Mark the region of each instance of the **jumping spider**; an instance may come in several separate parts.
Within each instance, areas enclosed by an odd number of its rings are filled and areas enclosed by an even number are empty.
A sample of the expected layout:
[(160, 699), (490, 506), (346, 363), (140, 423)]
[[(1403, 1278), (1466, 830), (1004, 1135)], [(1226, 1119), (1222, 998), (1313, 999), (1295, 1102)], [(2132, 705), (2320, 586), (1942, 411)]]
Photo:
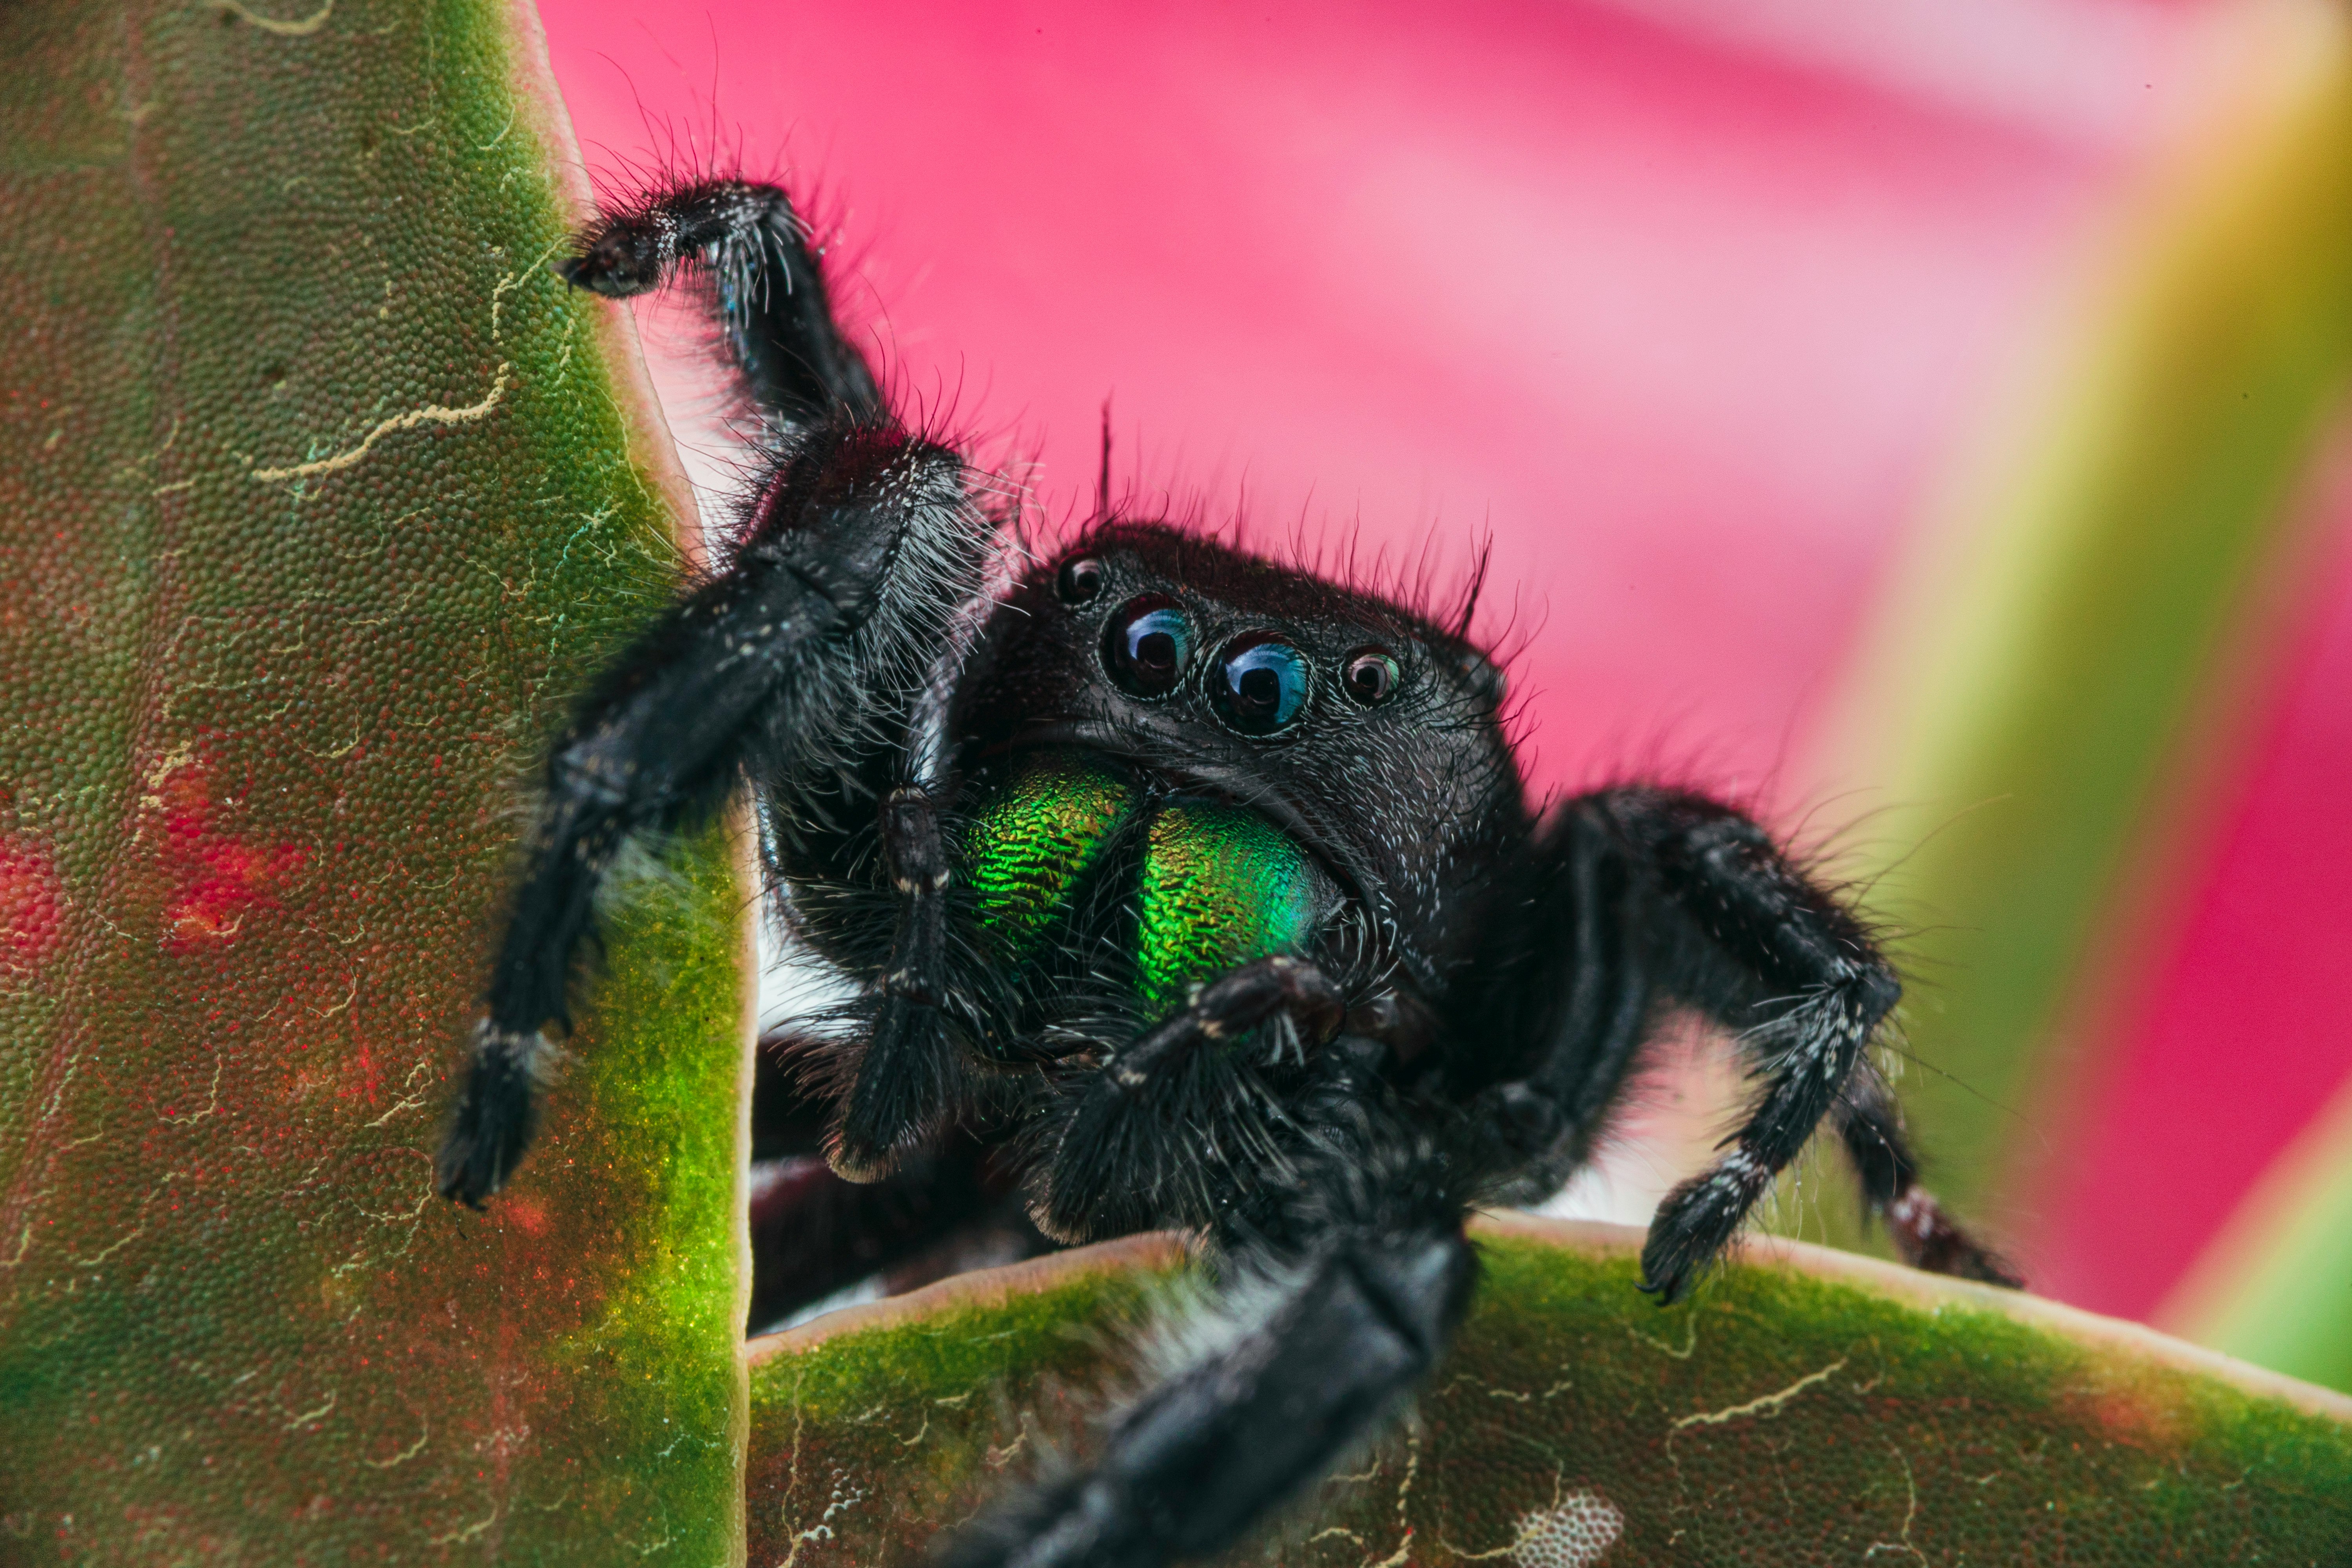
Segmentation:
[(1541, 1199), (1585, 1161), (1670, 1006), (1692, 1009), (1736, 1036), (1760, 1092), (1719, 1160), (1663, 1201), (1642, 1258), (1644, 1290), (1678, 1299), (1826, 1117), (1913, 1264), (2014, 1284), (1919, 1188), (1894, 1103), (1868, 1052), (1901, 987), (1864, 923), (1736, 809), (1685, 790), (1633, 784), (1531, 808), (1499, 715), (1504, 679), (1466, 630), (1150, 520), (1105, 513), (1058, 559), (1021, 571), (966, 459), (904, 427), (835, 320), (803, 223), (773, 186), (704, 180), (599, 218), (559, 270), (572, 284), (617, 300), (696, 277), (766, 435), (730, 556), (596, 679), (545, 764), (544, 792), (438, 1175), (442, 1193), (478, 1206), (507, 1181), (530, 1136), (533, 1090), (603, 880), (625, 839), (710, 818), (744, 784), (754, 791), (768, 881), (805, 944), (863, 988), (851, 1031), (781, 1041), (761, 1096), (768, 1133), (830, 1163), (770, 1225), (794, 1272), (761, 1282), (772, 1311), (902, 1255), (973, 1207), (979, 1168), (1016, 1170), (1034, 1225), (1059, 1243), (1167, 1226), (1197, 1231), (1248, 1325), (1213, 1361), (1172, 1374), (1115, 1418), (1097, 1466), (1012, 1498), (949, 1545), (952, 1564), (1156, 1564), (1226, 1547), (1386, 1424), (1442, 1354), (1473, 1289), (1472, 1208)]

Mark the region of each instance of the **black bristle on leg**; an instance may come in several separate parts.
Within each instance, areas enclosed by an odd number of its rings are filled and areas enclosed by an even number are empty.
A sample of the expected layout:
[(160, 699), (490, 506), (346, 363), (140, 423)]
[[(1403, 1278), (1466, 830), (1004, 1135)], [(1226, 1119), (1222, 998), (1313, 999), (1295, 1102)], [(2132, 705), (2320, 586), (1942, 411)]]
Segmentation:
[(1663, 1200), (1652, 1222), (1642, 1255), (1642, 1290), (1656, 1297), (1662, 1306), (1683, 1300), (1695, 1279), (1727, 1246), (1772, 1181), (1772, 1173), (1743, 1152), (1736, 1151), (1710, 1169), (1679, 1184)]

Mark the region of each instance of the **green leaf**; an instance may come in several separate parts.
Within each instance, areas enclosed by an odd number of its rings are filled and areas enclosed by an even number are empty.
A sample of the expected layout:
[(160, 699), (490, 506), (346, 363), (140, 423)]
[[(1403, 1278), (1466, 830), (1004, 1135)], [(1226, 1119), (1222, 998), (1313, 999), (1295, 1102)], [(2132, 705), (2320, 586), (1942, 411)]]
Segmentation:
[(740, 1085), (744, 1072), (739, 882), (722, 835), (695, 839), (629, 900), (542, 1137), (510, 1195), (474, 1216), (432, 1195), (431, 1156), (456, 1081), (531, 767), (578, 679), (667, 595), (677, 571), (672, 459), (622, 317), (548, 274), (582, 199), (553, 171), (577, 167), (529, 11), (469, 0), (269, 0), (94, 5), (39, 0), (0, 12), (0, 512), (8, 589), (0, 641), (0, 1556), (11, 1561), (728, 1561), (740, 1550)]
[[(1517, 1218), (1488, 1222), (1479, 1234), (1486, 1276), (1469, 1322), (1407, 1428), (1320, 1491), (1279, 1539), (1234, 1558), (1342, 1568), (1507, 1561), (1530, 1568), (1679, 1563), (2336, 1563), (2352, 1542), (2352, 1403), (2137, 1329), (2012, 1294), (1789, 1242), (1757, 1246), (1685, 1307), (1662, 1310), (1636, 1290), (1639, 1231)], [(1165, 1238), (1146, 1237), (963, 1279), (754, 1343), (750, 1517), (751, 1560), (806, 1568), (923, 1563), (930, 1537), (1024, 1474), (1052, 1440), (1085, 1447), (1085, 1417), (1174, 1258)]]

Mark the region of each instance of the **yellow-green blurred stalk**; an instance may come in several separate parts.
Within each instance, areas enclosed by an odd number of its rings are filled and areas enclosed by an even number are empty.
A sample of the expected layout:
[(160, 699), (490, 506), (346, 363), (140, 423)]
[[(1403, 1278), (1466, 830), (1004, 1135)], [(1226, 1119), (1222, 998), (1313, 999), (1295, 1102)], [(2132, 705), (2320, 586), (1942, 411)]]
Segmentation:
[[(1999, 1221), (2032, 1212), (2018, 1183), (2059, 1135), (2087, 1068), (2063, 1026), (2137, 913), (2135, 889), (2163, 859), (2263, 642), (2264, 621), (2306, 531), (2296, 500), (2315, 447), (2341, 406), (2352, 357), (2352, 35), (2342, 8), (2314, 4), (2249, 6), (2215, 35), (2226, 91), (2157, 168), (2041, 366), (1938, 509), (1890, 587), (1812, 774), (1886, 805), (1860, 863), (1874, 908), (1905, 927), (1911, 1055), (1902, 1093), (1941, 1191), (1963, 1208)], [(1809, 1227), (1838, 1217), (1827, 1203), (1790, 1214)]]
[(2352, 1079), (2348, 1079), (2329, 1105), (2273, 1163), (2155, 1317), (2159, 1325), (2182, 1336), (2293, 1376), (2336, 1388), (2352, 1391)]

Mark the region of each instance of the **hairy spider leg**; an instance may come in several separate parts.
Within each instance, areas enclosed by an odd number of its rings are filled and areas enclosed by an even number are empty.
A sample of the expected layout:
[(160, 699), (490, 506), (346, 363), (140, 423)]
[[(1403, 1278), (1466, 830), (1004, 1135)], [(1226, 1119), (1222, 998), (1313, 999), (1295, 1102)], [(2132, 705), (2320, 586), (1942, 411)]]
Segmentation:
[[(1659, 1002), (1654, 953), (1656, 891), (1630, 864), (1620, 837), (1595, 812), (1570, 805), (1557, 813), (1528, 862), (1527, 905), (1498, 925), (1487, 957), (1468, 984), (1455, 1030), (1465, 1037), (1497, 1041), (1501, 1050), (1459, 1054), (1452, 1064), (1457, 1094), (1473, 1100), (1496, 1141), (1515, 1152), (1523, 1175), (1494, 1196), (1505, 1202), (1533, 1203), (1549, 1196), (1589, 1157), (1606, 1114), (1654, 1030)], [(1502, 1082), (1480, 1082), (1471, 1077), (1498, 1058), (1514, 1064)]]
[(1876, 1068), (1866, 1059), (1857, 1064), (1834, 1112), (1840, 1135), (1860, 1181), (1866, 1213), (1884, 1221), (1899, 1254), (1908, 1265), (1930, 1271), (2013, 1288), (2024, 1282), (1999, 1256), (1988, 1250), (1946, 1214), (1934, 1195), (1919, 1184), (1916, 1160), (1908, 1146), (1898, 1105)]
[[(1767, 1083), (1762, 1100), (1722, 1162), (1668, 1195), (1653, 1227), (1643, 1271), (1649, 1287), (1671, 1301), (1721, 1248), (1774, 1174), (1830, 1114), (1861, 1178), (1870, 1213), (1885, 1217), (1899, 1251), (1916, 1267), (2014, 1286), (2016, 1278), (1948, 1218), (1919, 1182), (1895, 1103), (1864, 1048), (1900, 992), (1892, 972), (1854, 919), (1780, 854), (1763, 831), (1730, 807), (1687, 794), (1633, 786), (1571, 799), (1555, 814), (1535, 858), (1537, 893), (1509, 952), (1487, 972), (1486, 1025), (1501, 1037), (1536, 1042), (1518, 1076), (1485, 1088), (1479, 1105), (1497, 1134), (1522, 1151), (1528, 1173), (1501, 1195), (1526, 1202), (1580, 1164), (1668, 1001), (1682, 1002), (1736, 1032)], [(1528, 985), (1525, 976), (1550, 973), (1549, 985)]]
[(1902, 994), (1898, 977), (1853, 916), (1784, 858), (1762, 827), (1727, 805), (1692, 794), (1650, 787), (1624, 787), (1581, 797), (1570, 807), (1607, 826), (1635, 870), (1654, 884), (1675, 922), (1665, 928), (1662, 990), (1733, 1031), (1762, 1086), (1759, 1100), (1715, 1165), (1669, 1192), (1654, 1218), (1643, 1256), (1643, 1289), (1672, 1303), (1730, 1240), (1753, 1205), (1836, 1104), (1875, 1032)]
[(1299, 1106), (1307, 1136), (1283, 1213), (1258, 1237), (1223, 1227), (1227, 1277), (1215, 1300), (1162, 1345), (1169, 1374), (1115, 1419), (1096, 1464), (1010, 1498), (947, 1543), (942, 1568), (1150, 1568), (1220, 1552), (1326, 1475), (1334, 1462), (1379, 1436), (1427, 1376), (1459, 1325), (1475, 1280), (1476, 1260), (1464, 1232), (1465, 1177), (1480, 1162), (1468, 1143), (1444, 1150), (1394, 1115), (1376, 1070), (1381, 1047), (1342, 1036), (1316, 1058), (1323, 1081)]
[(631, 207), (603, 215), (580, 236), (576, 255), (557, 266), (559, 273), (575, 286), (614, 299), (646, 293), (665, 285), (682, 266), (699, 273), (710, 289), (709, 303), (754, 406), (782, 424), (810, 424), (840, 408), (863, 417), (881, 415), (884, 405), (870, 368), (839, 329), (807, 229), (784, 192), (773, 185), (734, 180), (711, 180), (658, 192)]
[(654, 288), (683, 255), (677, 238), (709, 215), (764, 225), (756, 243), (706, 238), (703, 248), (751, 268), (736, 281), (772, 305), (729, 334), (754, 394), (780, 421), (823, 414), (787, 434), (732, 561), (658, 618), (586, 696), (548, 761), (542, 802), (526, 842), (526, 868), (493, 970), (470, 1072), (436, 1165), (440, 1191), (475, 1206), (503, 1185), (533, 1132), (535, 1084), (551, 1056), (544, 1026), (569, 1026), (568, 985), (576, 953), (593, 927), (594, 897), (621, 846), (634, 835), (688, 827), (715, 813), (751, 771), (782, 784), (767, 819), (792, 856), (814, 859), (843, 848), (833, 817), (898, 750), (908, 713), (949, 635), (948, 616), (977, 593), (995, 526), (971, 502), (967, 468), (953, 451), (914, 439), (871, 406), (873, 383), (825, 313), (814, 268), (782, 198), (713, 203), (709, 186), (695, 186), (598, 225), (564, 274), (578, 285), (617, 296)]
[(973, 1089), (965, 1050), (948, 1025), (950, 988), (947, 948), (947, 900), (952, 876), (934, 795), (918, 785), (902, 785), (884, 799), (879, 826), (884, 863), (898, 906), (892, 947), (858, 1042), (835, 1069), (842, 1080), (841, 1111), (826, 1142), (826, 1156), (834, 1171), (851, 1181), (873, 1181), (887, 1173), (897, 1161), (933, 1138), (971, 1104)]

